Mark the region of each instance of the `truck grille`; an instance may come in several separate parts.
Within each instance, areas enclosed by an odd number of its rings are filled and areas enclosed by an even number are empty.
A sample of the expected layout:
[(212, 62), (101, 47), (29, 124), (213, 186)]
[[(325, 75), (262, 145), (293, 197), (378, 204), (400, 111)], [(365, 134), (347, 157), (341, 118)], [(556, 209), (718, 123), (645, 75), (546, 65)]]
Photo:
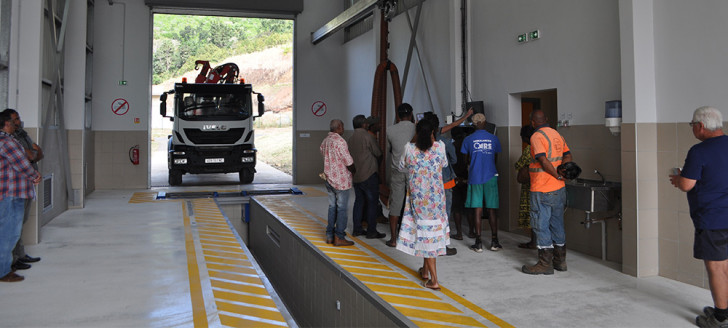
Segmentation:
[(245, 128), (234, 128), (227, 131), (203, 131), (199, 129), (184, 129), (185, 134), (190, 141), (195, 144), (234, 144), (242, 137), (245, 131)]

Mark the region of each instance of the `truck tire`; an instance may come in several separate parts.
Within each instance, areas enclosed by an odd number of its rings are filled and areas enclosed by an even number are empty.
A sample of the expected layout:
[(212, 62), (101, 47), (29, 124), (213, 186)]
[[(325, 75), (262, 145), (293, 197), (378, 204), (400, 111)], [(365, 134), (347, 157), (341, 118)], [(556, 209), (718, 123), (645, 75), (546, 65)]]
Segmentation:
[(254, 173), (253, 169), (251, 169), (245, 168), (247, 169), (242, 169), (239, 173), (239, 178), (241, 183), (244, 184), (249, 184), (253, 182), (254, 178)]
[(170, 186), (174, 186), (181, 185), (182, 181), (182, 172), (179, 170), (169, 170), (168, 179), (169, 184)]

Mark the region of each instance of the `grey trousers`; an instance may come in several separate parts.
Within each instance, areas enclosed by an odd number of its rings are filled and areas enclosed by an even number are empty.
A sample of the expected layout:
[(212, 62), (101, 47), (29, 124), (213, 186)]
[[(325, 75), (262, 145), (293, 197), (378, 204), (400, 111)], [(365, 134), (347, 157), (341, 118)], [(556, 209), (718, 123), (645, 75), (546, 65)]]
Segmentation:
[[(26, 256), (22, 239), (22, 228), (21, 230), (21, 235), (12, 253), (13, 257), (13, 263), (15, 263), (18, 259)], [(27, 221), (29, 217), (30, 210), (30, 206), (33, 200), (34, 199), (25, 199), (24, 210), (24, 215), (22, 225), (23, 223), (23, 228)]]

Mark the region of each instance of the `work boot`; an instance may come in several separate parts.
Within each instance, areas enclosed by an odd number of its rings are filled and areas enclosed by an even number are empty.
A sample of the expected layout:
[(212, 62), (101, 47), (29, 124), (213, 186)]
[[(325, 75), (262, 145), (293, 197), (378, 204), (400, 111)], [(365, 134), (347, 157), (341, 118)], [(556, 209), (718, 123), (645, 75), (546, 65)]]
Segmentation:
[(337, 236), (335, 236), (333, 245), (336, 246), (349, 246), (354, 245), (354, 241), (350, 241), (345, 238), (340, 238)]
[(566, 250), (565, 246), (554, 246), (553, 268), (558, 271), (567, 271), (567, 264), (565, 259), (566, 255)]
[(553, 257), (553, 249), (550, 248), (546, 249), (538, 249), (539, 260), (537, 263), (531, 266), (523, 265), (522, 272), (529, 274), (538, 274), (551, 275), (554, 273), (554, 269), (552, 265)]

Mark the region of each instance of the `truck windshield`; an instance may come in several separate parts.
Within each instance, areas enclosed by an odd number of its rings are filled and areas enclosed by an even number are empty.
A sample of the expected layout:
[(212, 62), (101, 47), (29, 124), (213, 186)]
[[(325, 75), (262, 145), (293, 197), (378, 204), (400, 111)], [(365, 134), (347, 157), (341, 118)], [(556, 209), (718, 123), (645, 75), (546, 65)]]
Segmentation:
[(249, 94), (211, 94), (189, 93), (184, 93), (180, 95), (176, 95), (178, 103), (178, 116), (183, 119), (192, 120), (243, 120), (249, 118), (251, 113), (251, 99)]

